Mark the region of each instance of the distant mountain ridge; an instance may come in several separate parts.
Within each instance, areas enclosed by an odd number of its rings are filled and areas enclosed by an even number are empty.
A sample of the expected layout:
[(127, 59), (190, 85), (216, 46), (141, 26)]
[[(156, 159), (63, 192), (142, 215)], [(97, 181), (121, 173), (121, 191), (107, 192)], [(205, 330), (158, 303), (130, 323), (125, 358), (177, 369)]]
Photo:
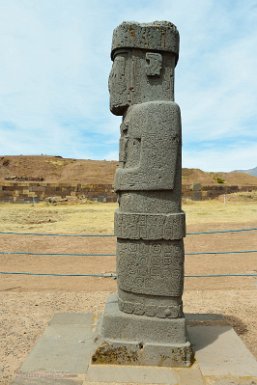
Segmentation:
[[(24, 183), (30, 183), (34, 182), (43, 183), (86, 184), (113, 184), (115, 171), (119, 161), (93, 160), (63, 158), (60, 156), (49, 156), (45, 155), (31, 156), (0, 156), (0, 182), (11, 183), (15, 182)], [(257, 177), (246, 172), (205, 172), (199, 169), (187, 168), (182, 168), (182, 185), (189, 185), (198, 184), (205, 185), (235, 185), (239, 186), (248, 185), (257, 185)]]
[(250, 175), (255, 176), (257, 177), (257, 167), (254, 167), (256, 168), (245, 170), (237, 170), (233, 172), (236, 172), (245, 173)]

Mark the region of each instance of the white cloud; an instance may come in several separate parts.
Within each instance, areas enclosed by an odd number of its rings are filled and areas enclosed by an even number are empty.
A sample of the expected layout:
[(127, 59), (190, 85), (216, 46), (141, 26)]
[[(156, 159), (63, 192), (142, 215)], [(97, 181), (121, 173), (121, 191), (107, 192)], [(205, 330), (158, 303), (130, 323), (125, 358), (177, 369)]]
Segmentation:
[[(104, 1), (74, 0), (13, 0), (9, 2), (0, 1), (0, 48), (1, 52), (0, 73), (0, 153), (48, 153), (76, 157), (108, 158), (117, 155), (117, 147), (120, 119), (111, 115), (108, 109), (107, 79), (111, 64), (109, 59), (112, 31), (122, 20), (147, 21), (169, 19), (178, 26), (181, 37), (181, 54), (176, 73), (176, 98), (182, 110), (185, 156), (187, 166), (213, 169), (238, 168), (257, 166), (256, 152), (251, 143), (256, 141), (257, 103), (257, 57), (255, 53), (257, 42), (257, 4), (255, 0), (218, 2), (214, 0), (157, 0), (133, 0), (129, 2), (114, 0)], [(237, 153), (238, 167), (229, 162)], [(213, 150), (224, 140), (221, 150)], [(227, 157), (226, 163), (221, 161), (221, 157)], [(240, 145), (245, 142), (245, 151)]]
[(256, 142), (251, 144), (247, 143), (239, 143), (231, 147), (229, 146), (226, 148), (220, 148), (219, 145), (211, 147), (210, 148), (198, 151), (197, 147), (189, 152), (185, 150), (183, 154), (183, 167), (192, 168), (199, 168), (205, 171), (229, 171), (253, 168), (252, 165), (256, 164), (257, 144)]

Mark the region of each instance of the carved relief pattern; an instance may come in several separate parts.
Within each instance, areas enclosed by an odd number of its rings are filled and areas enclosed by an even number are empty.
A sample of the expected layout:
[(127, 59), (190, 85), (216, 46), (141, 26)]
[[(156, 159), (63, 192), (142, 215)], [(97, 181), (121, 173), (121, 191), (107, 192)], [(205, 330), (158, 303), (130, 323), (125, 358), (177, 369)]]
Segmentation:
[(168, 214), (146, 214), (126, 213), (117, 211), (115, 212), (114, 227), (115, 235), (119, 238), (135, 239), (158, 240), (156, 239), (174, 240), (183, 238), (185, 235), (185, 217), (184, 213)]
[(183, 241), (135, 241), (118, 239), (117, 244), (117, 264), (118, 284), (121, 289), (129, 292), (145, 294), (178, 297), (182, 295), (183, 285), (183, 264), (184, 258)]
[(138, 303), (126, 301), (119, 299), (119, 308), (124, 312), (129, 314), (140, 315), (144, 315), (150, 317), (164, 318), (168, 318), (172, 319), (181, 317), (183, 314), (182, 309), (182, 305), (172, 306), (164, 306), (150, 305), (146, 305), (143, 303)]
[(136, 190), (173, 190), (177, 173), (178, 161), (181, 151), (181, 138), (180, 111), (178, 106), (172, 102), (152, 102), (150, 103), (144, 103), (131, 107), (126, 114), (125, 120), (126, 124), (126, 131), (122, 133), (120, 143), (120, 163), (121, 167), (117, 169), (115, 177), (115, 191)]
[(147, 52), (146, 55), (146, 63), (147, 61), (146, 68), (146, 72), (147, 76), (152, 77), (156, 76), (160, 76), (160, 74), (162, 67), (162, 55), (158, 53), (153, 53)]

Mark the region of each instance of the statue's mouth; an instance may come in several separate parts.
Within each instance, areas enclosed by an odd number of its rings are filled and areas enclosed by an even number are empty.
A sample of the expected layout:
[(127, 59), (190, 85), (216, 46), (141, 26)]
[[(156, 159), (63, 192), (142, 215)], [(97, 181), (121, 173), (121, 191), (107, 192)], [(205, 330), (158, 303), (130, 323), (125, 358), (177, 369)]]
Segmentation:
[(124, 114), (126, 111), (128, 107), (127, 105), (113, 104), (111, 102), (110, 107), (110, 111), (115, 115), (120, 116), (124, 115)]

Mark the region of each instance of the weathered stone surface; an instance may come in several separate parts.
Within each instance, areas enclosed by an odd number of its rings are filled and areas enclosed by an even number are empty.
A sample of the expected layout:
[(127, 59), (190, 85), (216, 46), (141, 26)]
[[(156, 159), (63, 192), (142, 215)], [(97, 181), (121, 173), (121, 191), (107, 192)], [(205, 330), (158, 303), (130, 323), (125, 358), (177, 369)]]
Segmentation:
[(172, 52), (178, 59), (179, 51), (179, 34), (175, 25), (170, 22), (164, 21), (157, 21), (150, 23), (124, 22), (114, 30), (112, 44), (112, 51), (111, 55), (113, 60), (114, 52), (120, 48), (133, 48), (152, 51), (157, 51)]
[(170, 319), (163, 317), (163, 319), (158, 319), (153, 316), (149, 316), (135, 317), (129, 314), (124, 314), (118, 307), (116, 295), (112, 295), (107, 302), (104, 314), (104, 321), (102, 325), (102, 335), (107, 338), (112, 339), (115, 331), (115, 339), (120, 340), (135, 341), (147, 343), (168, 344), (183, 344), (187, 342), (187, 339), (185, 327), (185, 319), (181, 317), (174, 319), (172, 323), (171, 323)]
[[(188, 326), (188, 332), (192, 341), (195, 346), (195, 352), (196, 360), (200, 362), (202, 374), (207, 377), (235, 377), (235, 379), (240, 378), (243, 380), (243, 377), (254, 380), (250, 385), (256, 385), (257, 377), (257, 364), (256, 360), (246, 347), (230, 325), (216, 325), (208, 326), (200, 325)], [(245, 383), (240, 381), (235, 383), (236, 385)], [(222, 381), (218, 384), (226, 385)], [(231, 378), (231, 385), (234, 384)]]
[(192, 349), (187, 339), (184, 318), (170, 319), (152, 317), (146, 316), (136, 317), (130, 314), (126, 314), (119, 309), (116, 296), (111, 296), (105, 307), (104, 317), (101, 326), (101, 330), (98, 348), (92, 358), (92, 362), (101, 364), (140, 365), (169, 366), (190, 366), (192, 358)]
[(181, 118), (179, 106), (174, 102), (174, 70), (178, 59), (179, 43), (179, 35), (175, 26), (168, 22), (156, 22), (145, 24), (124, 22), (114, 31), (111, 57), (113, 64), (109, 79), (110, 107), (112, 114), (124, 116), (120, 127), (120, 142), (119, 167), (116, 172), (114, 187), (118, 196), (119, 208), (115, 214), (115, 233), (117, 237), (117, 278), (118, 288), (117, 299), (106, 305), (100, 330), (99, 345), (92, 358), (95, 363), (101, 363), (172, 366), (189, 366), (193, 358), (191, 346), (187, 339), (182, 300), (184, 267), (184, 253), (183, 238), (185, 234), (185, 216), (181, 208)]
[(117, 246), (117, 268), (118, 284), (119, 288), (129, 292), (151, 295), (176, 296), (181, 296), (183, 287), (183, 262), (184, 250), (182, 240), (174, 241), (166, 241), (162, 240), (156, 241), (128, 240), (118, 239)]
[(157, 240), (157, 239), (172, 240), (180, 239), (185, 236), (185, 217), (184, 213), (170, 214), (154, 214), (128, 213), (116, 211), (114, 221), (114, 231), (117, 238), (134, 239)]
[(152, 101), (130, 107), (127, 112), (121, 127), (120, 152), (120, 163), (123, 166), (117, 169), (115, 179), (115, 191), (139, 191), (173, 190), (176, 180), (177, 168), (180, 164), (181, 150), (181, 135), (180, 112), (178, 105), (173, 102), (167, 101)]

